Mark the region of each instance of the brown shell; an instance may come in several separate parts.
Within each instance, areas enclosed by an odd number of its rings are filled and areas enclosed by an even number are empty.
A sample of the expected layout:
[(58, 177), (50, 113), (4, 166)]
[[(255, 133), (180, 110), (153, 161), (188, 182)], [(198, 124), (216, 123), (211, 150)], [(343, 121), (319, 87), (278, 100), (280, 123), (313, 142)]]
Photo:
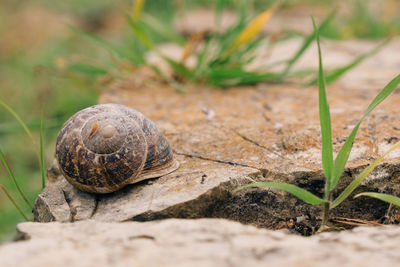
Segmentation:
[(137, 111), (122, 105), (114, 104), (102, 104), (90, 107), (80, 111), (71, 117), (63, 126), (58, 136), (56, 146), (56, 158), (62, 173), (71, 184), (84, 191), (99, 193), (109, 193), (118, 190), (127, 185), (151, 178), (159, 177), (177, 169), (180, 165), (174, 158), (169, 144), (165, 137), (153, 122)]

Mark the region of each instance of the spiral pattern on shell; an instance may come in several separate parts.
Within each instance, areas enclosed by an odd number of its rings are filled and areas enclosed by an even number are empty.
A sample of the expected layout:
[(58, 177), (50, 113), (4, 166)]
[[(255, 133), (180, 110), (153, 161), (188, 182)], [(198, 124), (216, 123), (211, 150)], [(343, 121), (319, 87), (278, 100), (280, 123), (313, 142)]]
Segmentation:
[(64, 124), (58, 136), (56, 146), (56, 158), (61, 171), (69, 183), (84, 191), (99, 193), (109, 193), (118, 190), (127, 185), (151, 178), (159, 177), (177, 169), (179, 165), (174, 158), (169, 144), (165, 137), (154, 123), (138, 111), (119, 104), (102, 104), (87, 108), (76, 113)]

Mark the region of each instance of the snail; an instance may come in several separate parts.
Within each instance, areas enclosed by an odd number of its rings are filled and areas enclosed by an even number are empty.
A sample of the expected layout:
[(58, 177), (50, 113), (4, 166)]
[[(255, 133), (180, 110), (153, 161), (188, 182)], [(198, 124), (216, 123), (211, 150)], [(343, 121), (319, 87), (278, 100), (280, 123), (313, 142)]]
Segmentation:
[(153, 122), (137, 111), (128, 107), (117, 104), (100, 104), (82, 110), (73, 115), (63, 126), (58, 136), (56, 144), (56, 158), (61, 172), (68, 182), (80, 190), (95, 193), (108, 193), (116, 191), (129, 184), (136, 183), (143, 180), (162, 176), (174, 171), (179, 167), (179, 163), (174, 159), (170, 145), (165, 137)]

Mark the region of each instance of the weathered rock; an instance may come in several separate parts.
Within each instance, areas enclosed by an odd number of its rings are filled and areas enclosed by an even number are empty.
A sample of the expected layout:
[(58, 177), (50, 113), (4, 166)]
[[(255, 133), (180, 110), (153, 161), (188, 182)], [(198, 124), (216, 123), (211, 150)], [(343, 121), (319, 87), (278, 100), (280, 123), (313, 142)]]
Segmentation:
[(102, 223), (93, 221), (85, 221), (73, 223), (22, 223), (18, 227), (22, 241), (0, 246), (1, 267), (7, 267), (23, 265), (32, 267), (63, 266), (217, 266), (351, 266), (397, 266), (400, 261), (399, 247), (400, 243), (400, 226), (374, 227), (361, 227), (350, 231), (325, 233), (307, 238), (278, 231), (260, 229), (221, 219), (182, 220), (171, 219), (153, 222)]
[[(188, 93), (182, 94), (165, 85), (143, 82), (141, 86), (128, 80), (103, 93), (100, 99), (101, 103), (113, 102), (127, 105), (137, 109), (157, 123), (166, 135), (182, 166), (175, 172), (160, 178), (133, 185), (113, 194), (97, 196), (80, 192), (70, 186), (53, 170), (55, 178), (39, 197), (35, 207), (35, 219), (39, 221), (57, 220), (61, 221), (89, 219), (108, 222), (134, 220), (148, 220), (172, 217), (182, 218), (221, 217), (273, 228), (290, 218), (308, 214), (318, 216), (319, 207), (312, 207), (280, 191), (255, 189), (238, 192), (233, 192), (238, 186), (249, 182), (270, 180), (287, 182), (299, 185), (319, 195), (323, 192), (323, 179), (320, 157), (320, 136), (318, 112), (318, 96), (316, 87), (305, 88), (291, 84), (276, 85), (262, 84), (252, 87), (223, 90), (187, 85)], [(400, 39), (385, 46), (379, 54), (367, 60), (327, 89), (332, 113), (334, 148), (336, 153), (370, 102), (381, 88), (395, 76), (400, 68)], [(339, 184), (336, 194), (370, 163), (390, 147), (399, 139), (400, 93), (394, 93), (365, 120), (360, 129), (343, 178)], [(368, 190), (400, 194), (400, 150), (389, 155), (356, 192)], [(326, 43), (323, 47), (324, 61), (328, 67), (348, 63), (361, 53), (370, 50), (377, 43), (348, 41)], [(333, 211), (338, 216), (375, 220), (384, 216), (387, 205), (379, 201), (365, 198), (347, 201)], [(270, 58), (271, 62), (289, 57), (301, 43), (297, 40), (284, 43), (275, 48)], [(315, 49), (311, 49), (298, 64), (297, 69), (315, 67), (317, 60)]]

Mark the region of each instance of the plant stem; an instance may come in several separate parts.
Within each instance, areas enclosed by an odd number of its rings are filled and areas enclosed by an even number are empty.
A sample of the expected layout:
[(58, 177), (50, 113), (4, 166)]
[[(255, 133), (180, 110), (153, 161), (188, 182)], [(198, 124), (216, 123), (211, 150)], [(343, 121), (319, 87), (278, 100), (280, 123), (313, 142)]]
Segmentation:
[(324, 203), (323, 216), (322, 223), (320, 228), (322, 229), (323, 228), (327, 225), (329, 217), (330, 203), (328, 202), (326, 203)]
[(20, 208), (16, 203), (14, 199), (12, 198), (4, 187), (4, 186), (0, 184), (0, 188), (4, 193), (7, 197), (12, 203), (18, 211), (23, 218), (27, 221), (29, 221), (29, 220), (25, 215)]
[(33, 209), (32, 205), (29, 202), (27, 198), (21, 189), (16, 179), (7, 162), (5, 158), (5, 156), (1, 149), (0, 150), (0, 160), (3, 164), (9, 175), (9, 176), (14, 183), (20, 195), (28, 206), (29, 206), (30, 209)]
[(43, 137), (43, 106), (41, 111), (40, 128), (40, 149), (40, 167), (42, 178), (42, 191), (45, 187), (46, 180), (45, 169), (44, 156)]
[(325, 191), (324, 200), (327, 201), (324, 205), (322, 216), (322, 222), (320, 227), (318, 231), (322, 231), (325, 229), (329, 219), (329, 214), (331, 203), (331, 194), (328, 190), (327, 185), (328, 181), (326, 181), (325, 186)]

